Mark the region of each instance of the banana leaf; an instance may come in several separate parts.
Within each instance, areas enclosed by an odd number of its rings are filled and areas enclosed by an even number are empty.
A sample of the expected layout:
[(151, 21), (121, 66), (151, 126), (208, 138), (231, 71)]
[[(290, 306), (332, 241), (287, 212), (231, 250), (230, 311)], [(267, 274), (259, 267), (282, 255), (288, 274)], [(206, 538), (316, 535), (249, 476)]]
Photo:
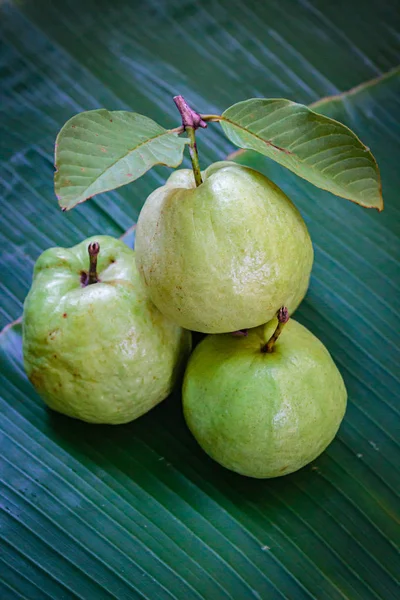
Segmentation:
[[(55, 599), (258, 598), (397, 599), (400, 567), (398, 423), (399, 419), (399, 230), (400, 84), (398, 31), (400, 15), (394, 2), (340, 4), (319, 0), (311, 2), (236, 0), (195, 3), (177, 1), (130, 2), (26, 0), (0, 3), (1, 56), (0, 193), (1, 332), (0, 337), (0, 598)], [(53, 188), (53, 145), (58, 130), (74, 113), (99, 107), (135, 110), (170, 128), (180, 124), (171, 96), (181, 92), (199, 111), (221, 112), (235, 101), (257, 96), (291, 98), (346, 123), (371, 148), (381, 168), (385, 209), (380, 215), (319, 190), (264, 157), (248, 152), (235, 152), (231, 158), (262, 171), (287, 192), (304, 215), (315, 246), (315, 263), (309, 292), (295, 316), (325, 343), (343, 374), (349, 394), (348, 411), (336, 439), (322, 456), (296, 474), (273, 480), (259, 481), (241, 477), (218, 466), (202, 452), (184, 425), (178, 391), (150, 413), (125, 427), (91, 426), (48, 412), (24, 375), (21, 354), (21, 326), (18, 320), (31, 279), (33, 264), (41, 251), (52, 245), (70, 245), (98, 232), (121, 236), (132, 246), (137, 215), (148, 193), (163, 182), (169, 170), (157, 167), (133, 184), (99, 196), (64, 215), (59, 211)], [(234, 149), (215, 125), (198, 134), (201, 165), (226, 157)]]

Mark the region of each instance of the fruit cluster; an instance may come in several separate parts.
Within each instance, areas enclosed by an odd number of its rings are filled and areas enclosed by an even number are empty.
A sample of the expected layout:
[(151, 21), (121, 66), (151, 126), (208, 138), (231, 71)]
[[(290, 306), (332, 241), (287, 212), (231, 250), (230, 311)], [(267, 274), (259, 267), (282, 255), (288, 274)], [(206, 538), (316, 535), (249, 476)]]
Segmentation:
[[(232, 144), (267, 156), (314, 185), (368, 208), (383, 209), (380, 173), (374, 156), (355, 134), (344, 125), (305, 106), (283, 98), (255, 98), (234, 104), (220, 115), (196, 113), (180, 95), (173, 98), (181, 115), (181, 126), (169, 130), (145, 116), (127, 111), (92, 110), (75, 115), (62, 128), (56, 140), (55, 191), (61, 208), (66, 211), (97, 194), (130, 183), (158, 164), (176, 168), (182, 162), (184, 149), (188, 145), (193, 168), (174, 171), (165, 184), (148, 197), (139, 216), (134, 253), (122, 242), (100, 234), (70, 249), (58, 248), (46, 250), (36, 262), (32, 287), (25, 301), (23, 323), (23, 350), (26, 373), (46, 403), (56, 411), (93, 423), (124, 424), (142, 415), (167, 397), (184, 372), (182, 396), (185, 420), (200, 445), (212, 458), (231, 470), (256, 478), (276, 477), (293, 472), (316, 458), (333, 439), (345, 414), (347, 395), (343, 380), (326, 347), (309, 331), (290, 317), (307, 292), (314, 254), (308, 230), (298, 210), (281, 190), (261, 173), (232, 162), (217, 162), (201, 172), (195, 131), (217, 121)], [(207, 334), (191, 354), (191, 331)]]
[[(192, 170), (176, 170), (164, 185), (151, 194), (143, 206), (137, 226), (135, 252), (120, 241), (107, 236), (95, 236), (70, 249), (58, 248), (46, 250), (35, 264), (33, 284), (24, 304), (23, 345), (25, 368), (31, 382), (49, 407), (67, 415), (94, 423), (120, 424), (136, 419), (167, 397), (180, 378), (189, 357), (183, 381), (183, 409), (187, 424), (200, 445), (215, 460), (238, 473), (257, 478), (281, 476), (297, 470), (318, 456), (334, 438), (346, 409), (346, 391), (340, 374), (324, 345), (304, 327), (289, 317), (306, 294), (313, 260), (312, 242), (300, 213), (282, 191), (262, 174), (231, 162), (219, 162), (201, 173), (201, 183), (197, 186)], [(208, 334), (190, 355), (192, 331)]]

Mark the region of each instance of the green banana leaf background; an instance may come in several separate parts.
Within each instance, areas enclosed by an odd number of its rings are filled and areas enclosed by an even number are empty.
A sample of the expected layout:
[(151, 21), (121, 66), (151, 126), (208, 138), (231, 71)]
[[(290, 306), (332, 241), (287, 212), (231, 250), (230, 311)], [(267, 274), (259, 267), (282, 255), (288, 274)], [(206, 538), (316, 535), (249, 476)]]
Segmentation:
[[(3, 0), (0, 4), (1, 57), (0, 182), (1, 321), (0, 508), (0, 599), (183, 599), (394, 599), (399, 597), (399, 393), (400, 73), (400, 6), (395, 0), (355, 2), (320, 0), (132, 0)], [(349, 393), (348, 411), (336, 439), (322, 456), (296, 474), (274, 480), (251, 480), (226, 471), (203, 453), (184, 425), (178, 393), (135, 422), (119, 427), (91, 426), (47, 411), (25, 376), (21, 358), (21, 326), (18, 320), (31, 280), (33, 265), (41, 251), (53, 245), (70, 246), (95, 233), (108, 233), (133, 243), (135, 221), (147, 195), (164, 181), (170, 170), (158, 167), (133, 184), (95, 198), (65, 214), (58, 209), (53, 187), (53, 151), (55, 136), (66, 120), (79, 111), (100, 107), (135, 110), (171, 128), (180, 124), (172, 96), (181, 94), (200, 112), (219, 113), (235, 102), (252, 97), (283, 97), (314, 106), (315, 110), (345, 122), (371, 148), (381, 169), (385, 211), (368, 210), (319, 190), (265, 158), (250, 152), (236, 152), (233, 159), (263, 171), (288, 193), (303, 214), (314, 242), (315, 258), (310, 290), (295, 316), (325, 343), (343, 374)], [(197, 134), (202, 167), (235, 151), (215, 124)]]

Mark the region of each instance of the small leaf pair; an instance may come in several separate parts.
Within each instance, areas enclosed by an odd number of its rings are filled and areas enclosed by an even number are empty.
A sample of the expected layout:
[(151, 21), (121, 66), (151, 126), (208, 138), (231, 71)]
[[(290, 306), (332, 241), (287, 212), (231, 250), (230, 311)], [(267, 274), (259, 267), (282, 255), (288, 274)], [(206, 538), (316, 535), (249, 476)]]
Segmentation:
[[(233, 144), (241, 148), (253, 150), (274, 160), (316, 186), (366, 207), (382, 210), (383, 206), (379, 169), (371, 152), (350, 129), (344, 125), (305, 106), (283, 99), (252, 99), (235, 104), (220, 115), (201, 115), (205, 121), (219, 121), (224, 132)], [(182, 163), (184, 147), (188, 142), (187, 137), (180, 137), (184, 127), (167, 130), (147, 117), (126, 111), (110, 111), (99, 109), (78, 114), (68, 121), (61, 130), (57, 138), (55, 155), (56, 161), (55, 188), (61, 208), (68, 210), (96, 194), (114, 189), (131, 182), (138, 178), (155, 165), (160, 164), (175, 168)]]

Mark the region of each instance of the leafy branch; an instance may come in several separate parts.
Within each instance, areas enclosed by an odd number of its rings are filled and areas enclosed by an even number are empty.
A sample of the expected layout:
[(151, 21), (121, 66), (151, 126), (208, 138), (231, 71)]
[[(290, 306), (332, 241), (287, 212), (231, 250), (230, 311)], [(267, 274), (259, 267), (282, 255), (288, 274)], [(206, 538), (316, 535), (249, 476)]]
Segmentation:
[[(185, 144), (189, 146), (196, 186), (202, 184), (195, 135), (196, 128), (207, 127), (208, 122), (219, 122), (225, 134), (235, 146), (258, 152), (274, 160), (316, 186), (369, 208), (383, 209), (380, 173), (375, 159), (370, 151), (348, 127), (305, 106), (285, 99), (252, 99), (237, 103), (219, 115), (196, 113), (180, 95), (174, 98), (182, 117), (182, 125), (169, 131), (143, 115), (122, 111), (111, 112), (101, 109), (78, 114), (66, 123), (57, 137), (55, 156), (56, 161), (55, 190), (61, 207), (66, 211), (96, 194), (114, 189), (133, 181), (158, 164), (176, 168), (182, 163)], [(180, 137), (185, 131), (188, 137)]]

